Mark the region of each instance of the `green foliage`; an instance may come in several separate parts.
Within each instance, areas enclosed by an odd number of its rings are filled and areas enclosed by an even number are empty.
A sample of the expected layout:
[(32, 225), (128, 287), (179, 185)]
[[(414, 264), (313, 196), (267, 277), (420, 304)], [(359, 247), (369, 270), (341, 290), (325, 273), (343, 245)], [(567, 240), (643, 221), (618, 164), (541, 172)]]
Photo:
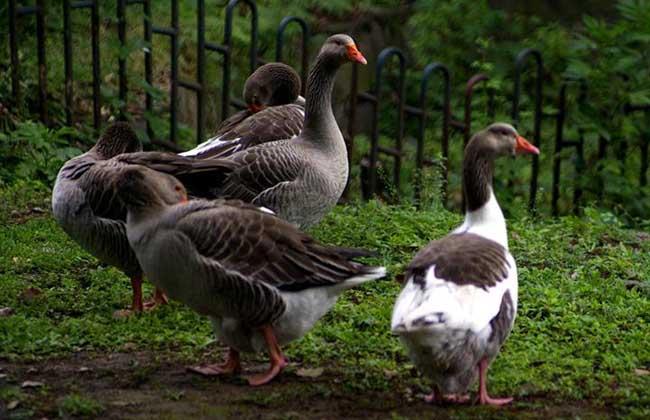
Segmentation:
[[(571, 218), (539, 221), (527, 218), (510, 221), (510, 248), (518, 263), (520, 286), (519, 313), (514, 331), (490, 371), (491, 390), (497, 395), (514, 394), (523, 405), (532, 398), (559, 401), (587, 401), (614, 408), (617, 413), (634, 413), (640, 417), (649, 415), (648, 377), (634, 372), (650, 369), (650, 348), (646, 345), (650, 327), (650, 301), (645, 291), (650, 283), (650, 242), (647, 234), (623, 229), (615, 215), (588, 208), (583, 219)], [(17, 218), (12, 213), (43, 199), (45, 191), (25, 189), (23, 195), (32, 197), (7, 210), (7, 222), (0, 227), (0, 302), (15, 309), (15, 315), (0, 319), (0, 357), (20, 361), (85, 352), (149, 352), (196, 360), (214, 345), (209, 321), (177, 303), (125, 320), (110, 317), (113, 310), (128, 306), (130, 295), (128, 279), (113, 268), (104, 267), (70, 240), (49, 216)], [(426, 211), (371, 202), (338, 207), (311, 233), (326, 243), (377, 249), (380, 256), (368, 261), (388, 266), (389, 277), (346, 293), (309, 335), (285, 348), (290, 360), (305, 367), (326, 367), (348, 392), (361, 393), (383, 392), (404, 386), (425, 393), (429, 382), (415, 373), (399, 341), (389, 332), (390, 313), (400, 287), (393, 279), (427, 241), (440, 237), (462, 221), (459, 215), (438, 208)], [(29, 299), (22, 292), (32, 286), (42, 293)], [(133, 377), (149, 376), (148, 365)], [(70, 398), (70, 410), (79, 409), (75, 397)], [(0, 198), (10, 197), (14, 192), (3, 192)], [(638, 286), (628, 289), (630, 281)]]
[[(584, 190), (583, 203), (613, 210), (631, 224), (638, 224), (650, 214), (650, 188), (639, 186), (641, 166), (640, 152), (650, 129), (647, 113), (624, 114), (625, 104), (650, 104), (650, 25), (650, 0), (618, 0), (615, 15), (605, 19), (592, 17), (587, 9), (582, 20), (571, 25), (516, 12), (507, 12), (491, 7), (486, 0), (417, 1), (400, 4), (400, 18), (374, 18), (394, 6), (394, 2), (361, 0), (321, 2), (313, 0), (291, 2), (279, 8), (273, 0), (259, 0), (258, 53), (268, 61), (274, 58), (277, 25), (285, 15), (306, 17), (314, 35), (310, 49), (312, 57), (329, 28), (360, 26), (362, 33), (367, 30), (372, 44), (379, 29), (372, 29), (379, 21), (381, 37), (405, 48), (408, 56), (407, 91), (409, 104), (417, 104), (420, 69), (432, 61), (445, 63), (452, 72), (454, 118), (462, 120), (464, 81), (477, 72), (486, 72), (491, 78), (475, 92), (473, 131), (495, 119), (510, 120), (514, 56), (525, 47), (540, 49), (544, 59), (544, 113), (555, 113), (560, 85), (570, 79), (565, 139), (585, 138), (585, 162), (576, 162), (574, 148), (561, 152), (562, 167), (560, 209), (563, 214), (571, 211), (573, 191), (579, 185)], [(126, 118), (135, 122), (149, 121), (156, 138), (169, 139), (169, 100), (170, 46), (167, 37), (155, 36), (150, 44), (143, 40), (139, 5), (127, 8), (127, 45), (121, 46), (117, 35), (116, 2), (101, 2), (101, 57), (102, 117), (109, 118), (125, 106)], [(20, 36), (22, 102), (16, 105), (11, 95), (8, 53), (0, 61), (0, 130), (8, 132), (19, 120), (37, 118), (37, 68), (34, 37)], [(74, 59), (74, 119), (81, 126), (88, 120), (92, 109), (91, 88), (92, 72), (87, 12), (72, 12)], [(245, 5), (240, 5), (233, 16), (231, 92), (237, 94), (249, 72), (250, 17)], [(184, 80), (196, 79), (196, 1), (179, 1), (179, 76)], [(505, 211), (515, 213), (527, 203), (530, 161), (522, 158), (499, 179), (497, 188), (503, 189)], [(542, 212), (549, 213), (555, 120), (546, 117), (542, 125), (542, 152), (538, 202)], [(218, 123), (222, 57), (209, 52), (206, 59), (206, 128), (208, 132)], [(63, 54), (48, 54), (49, 112), (55, 124), (63, 123)], [(402, 202), (411, 199), (413, 191), (415, 144), (407, 138), (418, 130), (414, 118), (406, 118), (405, 163), (403, 167)], [(531, 94), (534, 80), (532, 61), (525, 64), (519, 130), (529, 137), (533, 127)], [(449, 192), (451, 207), (459, 205), (462, 138), (453, 134), (451, 144)], [(223, 38), (225, 8), (222, 2), (207, 1), (205, 39), (218, 44)], [(185, 148), (193, 144), (194, 97), (181, 89), (179, 108), (188, 121), (180, 121), (179, 144)], [(396, 107), (383, 105), (380, 121), (381, 144), (392, 145), (396, 128)], [(426, 135), (425, 157), (440, 156), (440, 118), (433, 112)], [(283, 58), (292, 65), (299, 65), (300, 38), (297, 26), (289, 26)], [(117, 58), (127, 58), (129, 96), (126, 103), (118, 98)], [(62, 32), (62, 9), (57, 2), (48, 2), (47, 34)], [(169, 2), (152, 2), (152, 22), (159, 26), (167, 26), (172, 18)], [(144, 82), (143, 48), (154, 50), (153, 85)], [(48, 36), (47, 51), (62, 51), (62, 37)], [(34, 19), (19, 19), (20, 33), (34, 34)], [(155, 105), (151, 112), (141, 111), (145, 92), (153, 96)], [(398, 189), (392, 185), (389, 160), (385, 166), (388, 198)], [(396, 85), (395, 65), (386, 70), (387, 85)], [(579, 101), (581, 80), (587, 83), (585, 101)], [(441, 90), (437, 79), (431, 82), (431, 96)], [(148, 135), (139, 123), (140, 138), (147, 144)], [(0, 23), (6, 22), (5, 6), (0, 6)], [(606, 147), (606, 158), (601, 160), (599, 143)], [(496, 92), (494, 103), (488, 103), (488, 91)], [(7, 31), (0, 31), (0, 40), (7, 41)], [(353, 162), (356, 166), (362, 154), (359, 149)], [(7, 180), (9, 170), (5, 168), (0, 178)], [(438, 169), (427, 169), (425, 179)], [(488, 106), (495, 117), (488, 116)]]
[(77, 417), (88, 418), (94, 418), (104, 410), (103, 406), (95, 400), (87, 398), (77, 394), (70, 394), (62, 399), (59, 404), (59, 416), (63, 418)]
[(39, 123), (28, 121), (19, 123), (14, 131), (0, 132), (0, 182), (10, 182), (18, 180), (38, 180), (48, 183), (53, 182), (59, 169), (65, 161), (81, 153), (79, 148), (71, 146), (70, 139), (77, 135), (76, 130), (65, 127), (57, 129), (50, 129)]

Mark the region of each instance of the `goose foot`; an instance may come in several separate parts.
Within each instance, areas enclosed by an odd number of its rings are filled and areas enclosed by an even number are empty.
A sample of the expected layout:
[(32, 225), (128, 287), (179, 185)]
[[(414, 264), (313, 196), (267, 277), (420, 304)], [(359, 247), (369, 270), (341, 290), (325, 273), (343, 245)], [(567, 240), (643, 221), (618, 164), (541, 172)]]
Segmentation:
[(268, 371), (263, 374), (255, 375), (248, 377), (249, 386), (260, 386), (268, 383), (280, 373), (287, 364), (286, 360), (282, 353), (274, 333), (272, 327), (268, 325), (260, 328), (266, 342), (269, 351), (270, 361), (270, 367)]
[(153, 309), (160, 305), (164, 305), (168, 303), (168, 298), (162, 289), (156, 288), (152, 299), (144, 303), (144, 309), (148, 311)]
[(197, 366), (187, 367), (188, 371), (200, 374), (206, 376), (214, 376), (238, 373), (241, 371), (240, 357), (238, 351), (230, 348), (227, 355), (224, 363), (201, 366)]
[(142, 300), (142, 276), (138, 275), (130, 278), (133, 292), (132, 304), (130, 309), (126, 309), (116, 310), (113, 314), (113, 318), (124, 318), (134, 315), (132, 314), (143, 312), (144, 306)]
[(454, 404), (461, 404), (469, 402), (470, 398), (468, 394), (444, 394), (435, 386), (433, 390), (429, 395), (425, 396), (424, 400), (428, 403), (439, 404), (449, 403)]
[(483, 358), (479, 363), (479, 390), (478, 403), (481, 405), (485, 405), (502, 406), (511, 403), (514, 399), (510, 397), (506, 398), (494, 398), (489, 396), (487, 390), (487, 373), (489, 362), (487, 358)]

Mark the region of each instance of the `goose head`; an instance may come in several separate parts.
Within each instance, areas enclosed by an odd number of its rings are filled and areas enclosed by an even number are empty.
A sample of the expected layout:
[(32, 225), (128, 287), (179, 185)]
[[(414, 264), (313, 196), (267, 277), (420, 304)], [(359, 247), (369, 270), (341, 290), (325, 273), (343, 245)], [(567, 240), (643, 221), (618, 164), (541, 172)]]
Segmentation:
[(367, 61), (357, 47), (353, 39), (348, 34), (337, 34), (329, 37), (325, 42), (318, 55), (328, 57), (330, 61), (339, 66), (348, 61), (352, 62), (356, 62), (366, 65)]
[(540, 153), (538, 148), (533, 145), (518, 133), (516, 129), (511, 125), (503, 122), (498, 122), (492, 124), (480, 132), (472, 139), (470, 143), (475, 143), (474, 147), (478, 146), (483, 152), (495, 158), (501, 156), (514, 156), (518, 154), (533, 154), (537, 155)]
[(138, 152), (142, 151), (142, 145), (135, 132), (129, 124), (125, 122), (117, 122), (110, 125), (104, 132), (98, 140), (93, 149), (102, 159), (109, 159), (120, 154)]
[(258, 68), (246, 81), (244, 86), (243, 97), (250, 111), (254, 113), (259, 111), (269, 106), (274, 106), (288, 104), (293, 102), (297, 99), (301, 89), (301, 82), (299, 77), (295, 70), (289, 66), (282, 63), (268, 63)]
[(129, 165), (120, 171), (116, 176), (114, 183), (114, 187), (118, 197), (130, 211), (138, 212), (150, 208), (171, 206), (188, 200), (187, 193), (182, 183), (173, 176), (153, 170), (143, 166), (135, 165)]

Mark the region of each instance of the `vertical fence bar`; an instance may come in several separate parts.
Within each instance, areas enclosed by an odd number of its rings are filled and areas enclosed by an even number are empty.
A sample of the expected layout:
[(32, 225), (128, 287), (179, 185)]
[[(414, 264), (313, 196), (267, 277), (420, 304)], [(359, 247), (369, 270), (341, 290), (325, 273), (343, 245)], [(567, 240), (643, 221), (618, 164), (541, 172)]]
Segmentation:
[(197, 144), (201, 143), (204, 139), (205, 116), (205, 4), (204, 0), (198, 0), (197, 17), (197, 71), (196, 76), (200, 89), (196, 92), (197, 96), (197, 127), (196, 134)]
[(64, 42), (64, 52), (65, 96), (66, 125), (71, 126), (73, 123), (73, 82), (72, 59), (72, 41), (71, 32), (70, 9), (70, 0), (64, 0), (63, 5)]
[(179, 47), (178, 42), (179, 32), (178, 9), (178, 0), (172, 0), (171, 19), (171, 26), (173, 32), (171, 36), (171, 78), (170, 101), (170, 141), (175, 144), (177, 141), (177, 128), (178, 124), (177, 117), (178, 76), (178, 59)]
[(17, 40), (17, 11), (16, 0), (9, 0), (9, 40), (10, 46), (11, 68), (12, 92), (15, 107), (18, 108), (21, 103), (21, 96), (19, 78), (19, 66)]
[(101, 101), (100, 80), (101, 76), (100, 61), (99, 30), (99, 7), (98, 0), (94, 0), (92, 4), (91, 13), (92, 64), (93, 72), (93, 125), (97, 135), (101, 127)]
[(376, 172), (378, 156), (378, 152), (382, 149), (379, 144), (379, 129), (378, 125), (379, 113), (380, 95), (382, 83), (382, 70), (389, 58), (396, 56), (399, 61), (399, 89), (398, 120), (397, 135), (394, 149), (385, 149), (383, 150), (394, 157), (394, 170), (393, 179), (398, 198), (400, 191), (400, 176), (402, 153), (401, 154), (404, 126), (404, 90), (405, 68), (406, 61), (403, 53), (400, 49), (393, 47), (388, 47), (381, 51), (377, 60), (375, 81), (376, 85), (375, 92), (376, 104), (374, 112), (371, 141), (369, 190), (371, 195), (377, 193), (377, 176)]
[(282, 62), (283, 56), (284, 38), (286, 27), (293, 22), (297, 23), (302, 28), (301, 57), (301, 96), (305, 94), (308, 70), (308, 43), (310, 35), (307, 23), (301, 18), (293, 16), (287, 16), (282, 19), (278, 28), (276, 39), (276, 62)]
[(39, 111), (41, 121), (47, 126), (49, 122), (47, 100), (47, 70), (45, 44), (45, 5), (44, 0), (37, 0), (36, 21), (38, 60), (39, 93)]
[(473, 76), (469, 79), (466, 85), (465, 94), (464, 124), (463, 128), (464, 140), (464, 146), (466, 146), (471, 136), (472, 132), (471, 128), (472, 118), (472, 109), (473, 95), (475, 87), (481, 82), (490, 80), (487, 75), (481, 73)]
[(558, 109), (556, 119), (556, 126), (555, 147), (553, 159), (552, 197), (551, 208), (553, 218), (559, 215), (558, 203), (559, 197), (559, 180), (561, 168), (561, 154), (563, 141), (563, 132), (566, 113), (566, 92), (567, 86), (564, 82), (560, 89), (558, 101)]
[(639, 183), (641, 187), (645, 187), (647, 184), (648, 159), (648, 152), (650, 141), (646, 132), (645, 137), (641, 139), (641, 163), (639, 179)]
[(232, 34), (233, 12), (235, 7), (242, 1), (248, 6), (251, 13), (251, 45), (249, 51), (249, 58), (250, 74), (257, 68), (257, 57), (258, 19), (257, 8), (255, 2), (251, 0), (230, 0), (226, 8), (225, 26), (224, 31), (223, 71), (222, 94), (222, 120), (224, 120), (229, 116), (230, 110), (230, 80), (232, 52)]
[[(512, 104), (512, 119), (515, 126), (519, 126), (520, 120), (519, 109), (519, 105), (521, 93), (521, 73), (524, 65), (528, 57), (533, 57), (536, 64), (535, 95), (534, 104), (534, 121), (533, 144), (539, 148), (541, 144), (541, 129), (542, 111), (543, 89), (543, 61), (541, 53), (537, 50), (531, 49), (525, 49), (518, 54), (515, 60), (514, 93)], [(536, 196), (538, 187), (539, 159), (539, 155), (533, 155), (532, 160), (531, 175), (529, 195), (529, 212), (534, 213), (536, 209)]]
[[(418, 171), (422, 171), (424, 167), (424, 143), (427, 118), (427, 112), (426, 95), (428, 91), (428, 84), (430, 79), (435, 72), (439, 72), (443, 78), (442, 124), (441, 133), (441, 148), (443, 159), (441, 167), (443, 182), (441, 188), (442, 204), (446, 206), (447, 196), (448, 168), (448, 144), (450, 113), (450, 74), (448, 69), (444, 64), (438, 63), (430, 63), (424, 69), (421, 82), (419, 103), (421, 112), (419, 116), (419, 126), (416, 157), (416, 163)], [(421, 201), (422, 179), (421, 174), (417, 174), (415, 189), (415, 195), (416, 203), (419, 205)]]
[[(354, 159), (354, 141), (356, 133), (356, 115), (357, 107), (358, 85), (358, 65), (356, 62), (352, 64), (352, 70), (350, 88), (350, 97), (348, 117), (346, 146), (348, 155), (348, 167), (350, 168)], [(349, 188), (350, 178), (342, 196), (347, 199), (349, 195)]]
[(150, 0), (144, 0), (143, 5), (143, 9), (144, 15), (143, 22), (144, 38), (146, 45), (144, 52), (144, 73), (146, 85), (145, 98), (146, 126), (147, 136), (153, 140), (154, 134), (150, 119), (153, 112), (153, 98), (150, 90), (153, 88), (153, 79), (152, 74), (153, 70), (152, 53), (152, 32), (151, 13)]
[(118, 57), (119, 90), (120, 108), (120, 119), (124, 121), (127, 104), (127, 83), (126, 42), (126, 0), (118, 0), (117, 5), (118, 31), (118, 36), (120, 44), (120, 49)]

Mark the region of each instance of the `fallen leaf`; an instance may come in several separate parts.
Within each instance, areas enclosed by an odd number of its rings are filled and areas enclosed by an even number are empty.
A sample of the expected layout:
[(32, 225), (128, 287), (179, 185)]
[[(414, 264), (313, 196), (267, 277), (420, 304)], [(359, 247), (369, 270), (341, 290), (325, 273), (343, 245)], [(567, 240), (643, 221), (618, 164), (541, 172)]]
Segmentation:
[(45, 210), (39, 207), (34, 207), (30, 210), (34, 213), (45, 213)]
[(90, 368), (83, 366), (78, 369), (79, 372), (87, 372), (91, 370)]
[(7, 408), (8, 410), (12, 410), (16, 408), (20, 403), (21, 402), (17, 400), (13, 400), (7, 404)]
[(637, 368), (635, 370), (634, 368), (634, 373), (638, 376), (645, 376), (650, 375), (650, 370), (643, 369)]
[(2, 307), (4, 308), (0, 308), (0, 317), (6, 317), (10, 316), (14, 314), (14, 312), (13, 308), (9, 307)]
[(28, 369), (27, 373), (38, 373), (38, 369), (34, 367), (32, 367)]
[(21, 388), (32, 388), (41, 387), (45, 384), (44, 383), (37, 381), (25, 381), (21, 384)]
[(296, 374), (301, 377), (317, 378), (318, 377), (322, 375), (324, 371), (324, 368), (301, 368), (297, 370)]
[(393, 378), (397, 376), (398, 374), (398, 372), (393, 370), (386, 369), (384, 370), (384, 374), (388, 379)]
[(4, 379), (7, 378), (7, 374), (0, 374), (0, 379)]
[(42, 294), (42, 292), (40, 289), (33, 287), (28, 287), (28, 288), (24, 290), (21, 294), (21, 299), (28, 302), (32, 301), (36, 298)]

